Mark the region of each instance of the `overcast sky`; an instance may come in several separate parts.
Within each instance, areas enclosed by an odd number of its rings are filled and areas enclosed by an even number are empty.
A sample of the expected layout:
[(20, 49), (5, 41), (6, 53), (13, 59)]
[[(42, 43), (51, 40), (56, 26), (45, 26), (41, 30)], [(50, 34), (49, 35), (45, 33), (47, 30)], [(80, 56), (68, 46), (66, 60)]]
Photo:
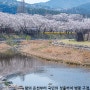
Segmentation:
[[(25, 0), (26, 3), (35, 4), (33, 3), (45, 2), (50, 1), (48, 0)], [(16, 1), (20, 1), (22, 0), (18, 0)]]

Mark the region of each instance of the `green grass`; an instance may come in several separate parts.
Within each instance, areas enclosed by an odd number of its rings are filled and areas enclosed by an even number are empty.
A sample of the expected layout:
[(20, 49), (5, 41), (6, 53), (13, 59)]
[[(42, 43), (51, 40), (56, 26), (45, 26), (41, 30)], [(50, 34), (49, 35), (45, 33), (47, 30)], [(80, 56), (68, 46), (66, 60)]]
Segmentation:
[(25, 34), (21, 35), (9, 34), (0, 34), (0, 38), (2, 38), (6, 40), (10, 39), (14, 40), (12, 39), (23, 39), (21, 38), (28, 40), (32, 38), (28, 35), (23, 35)]
[(59, 40), (59, 42), (62, 42), (66, 44), (79, 45), (81, 45), (86, 46), (84, 45), (90, 46), (90, 41), (78, 42), (76, 40), (70, 39), (72, 40), (68, 39), (62, 39), (64, 40)]

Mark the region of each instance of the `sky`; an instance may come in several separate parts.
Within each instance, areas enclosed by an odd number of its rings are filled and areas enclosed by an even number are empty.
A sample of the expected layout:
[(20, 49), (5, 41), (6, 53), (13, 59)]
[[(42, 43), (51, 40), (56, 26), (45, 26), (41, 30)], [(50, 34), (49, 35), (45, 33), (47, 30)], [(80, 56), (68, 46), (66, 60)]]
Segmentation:
[[(35, 4), (33, 3), (45, 2), (50, 1), (48, 0), (25, 0), (26, 3)], [(20, 1), (22, 0), (18, 0), (16, 1)]]

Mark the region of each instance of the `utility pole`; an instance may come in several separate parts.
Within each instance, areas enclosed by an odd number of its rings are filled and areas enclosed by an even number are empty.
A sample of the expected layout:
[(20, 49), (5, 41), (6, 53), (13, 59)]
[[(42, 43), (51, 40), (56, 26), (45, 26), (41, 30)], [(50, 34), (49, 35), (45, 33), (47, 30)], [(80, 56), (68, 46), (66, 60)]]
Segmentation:
[(18, 5), (17, 9), (17, 13), (26, 13), (25, 0), (21, 0), (21, 1)]

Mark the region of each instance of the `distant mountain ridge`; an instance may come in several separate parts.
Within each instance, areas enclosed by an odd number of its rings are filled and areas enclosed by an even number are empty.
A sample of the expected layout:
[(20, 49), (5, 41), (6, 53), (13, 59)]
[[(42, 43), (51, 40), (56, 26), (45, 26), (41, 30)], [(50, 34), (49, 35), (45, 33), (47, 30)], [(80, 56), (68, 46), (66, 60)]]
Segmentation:
[[(39, 14), (43, 15), (48, 14), (57, 14), (61, 12), (59, 11), (52, 10), (49, 6), (48, 6), (34, 5), (26, 3), (25, 2), (25, 6), (26, 8), (28, 13), (31, 14)], [(18, 13), (17, 12), (17, 9), (21, 2), (16, 0), (0, 0), (0, 11), (3, 12), (14, 14)]]
[[(27, 4), (25, 4), (27, 9), (28, 13), (33, 14), (39, 14), (43, 15), (48, 14), (52, 14), (67, 13), (77, 14), (81, 14), (85, 15), (90, 16), (90, 0), (50, 0), (50, 1), (42, 3), (32, 4), (25, 3)], [(15, 0), (0, 0), (0, 10), (1, 12), (5, 12), (13, 14), (17, 13), (17, 9), (18, 5), (22, 2)]]
[(50, 1), (43, 3), (39, 3), (34, 5), (48, 6), (51, 8), (56, 9), (54, 10), (58, 10), (62, 13), (66, 13), (75, 14), (80, 14), (88, 16), (90, 16), (90, 0), (50, 0)]
[[(86, 3), (90, 2), (90, 0), (50, 0), (50, 1), (42, 3), (37, 3), (39, 4), (37, 5), (47, 6), (48, 6), (55, 9), (68, 9), (79, 6)], [(33, 4), (36, 5), (38, 4)]]
[(17, 0), (0, 0), (0, 4), (11, 5), (17, 5)]
[(61, 10), (62, 13), (66, 13), (77, 14), (81, 14), (86, 15), (90, 17), (90, 2), (85, 4), (84, 4), (77, 7), (76, 7), (69, 9), (65, 10)]
[(17, 1), (15, 0), (0, 0), (0, 11), (10, 13), (15, 14), (16, 13), (17, 5)]

